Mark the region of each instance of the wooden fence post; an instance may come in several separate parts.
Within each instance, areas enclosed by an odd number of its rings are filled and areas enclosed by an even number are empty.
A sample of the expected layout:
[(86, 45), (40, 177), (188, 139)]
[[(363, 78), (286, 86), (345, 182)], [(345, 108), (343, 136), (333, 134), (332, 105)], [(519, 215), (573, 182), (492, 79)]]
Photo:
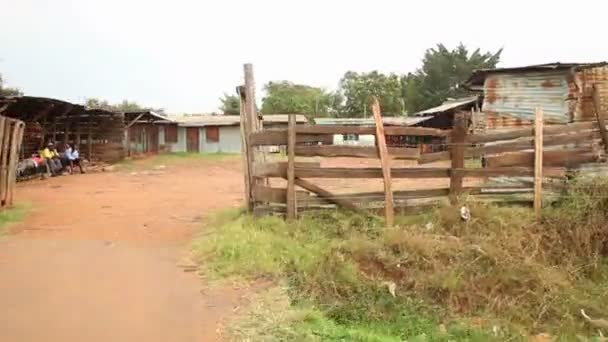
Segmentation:
[(535, 160), (534, 167), (535, 165), (534, 174), (534, 209), (536, 217), (539, 218), (541, 214), (542, 204), (542, 191), (543, 169), (543, 126), (544, 114), (542, 108), (537, 108), (535, 115)]
[(599, 128), (604, 146), (605, 153), (608, 153), (608, 132), (606, 128), (605, 118), (604, 117), (604, 113), (601, 107), (601, 101), (599, 89), (597, 84), (593, 84), (593, 98), (594, 108), (596, 113), (596, 117), (599, 125)]
[(386, 225), (391, 228), (394, 224), (394, 203), (391, 185), (392, 184), (390, 158), (386, 144), (386, 140), (379, 102), (377, 98), (373, 98), (372, 110), (375, 122), (376, 130), (376, 139), (379, 157), (381, 162), (383, 176), (385, 197), (385, 213)]
[(262, 162), (265, 160), (265, 156), (260, 152), (259, 148), (251, 147), (249, 135), (262, 129), (262, 124), (259, 119), (256, 107), (255, 94), (255, 84), (252, 64), (244, 64), (244, 91), (245, 95), (244, 100), (244, 109), (243, 113), (245, 118), (245, 132), (247, 144), (247, 162), (249, 166), (249, 186), (248, 207), (253, 208), (254, 194), (252, 192), (256, 184), (263, 184), (264, 180), (253, 176), (253, 165), (257, 162)]
[(6, 119), (4, 127), (4, 130), (2, 142), (2, 156), (0, 166), (0, 201), (1, 205), (5, 204), (8, 191), (7, 189), (8, 179), (8, 170), (10, 147), (10, 141), (12, 130), (13, 123), (14, 119)]
[(297, 215), (296, 195), (295, 188), (295, 158), (296, 136), (296, 115), (294, 114), (288, 116), (288, 142), (287, 151), (288, 155), (287, 176), (287, 189), (286, 193), (287, 215), (287, 220), (292, 220), (296, 219)]
[(454, 126), (450, 141), (450, 156), (451, 160), (450, 181), (450, 201), (452, 204), (456, 204), (460, 195), (461, 195), (463, 186), (463, 174), (462, 169), (464, 169), (465, 163), (465, 156), (467, 128), (467, 121), (464, 113), (460, 112), (455, 114), (454, 119)]
[(240, 86), (236, 88), (240, 98), (240, 120), (241, 142), (241, 147), (244, 176), (244, 188), (245, 200), (248, 212), (253, 212), (253, 200), (251, 187), (252, 185), (252, 162), (250, 158), (251, 153), (250, 152), (251, 147), (249, 143), (249, 134), (247, 118), (245, 111), (246, 102), (245, 97), (245, 86)]

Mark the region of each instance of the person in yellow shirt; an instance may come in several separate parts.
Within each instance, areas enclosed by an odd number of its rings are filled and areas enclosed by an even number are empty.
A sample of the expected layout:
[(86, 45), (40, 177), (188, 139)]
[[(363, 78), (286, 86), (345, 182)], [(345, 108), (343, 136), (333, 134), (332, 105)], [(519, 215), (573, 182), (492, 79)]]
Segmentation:
[(53, 143), (48, 143), (44, 149), (40, 151), (40, 155), (43, 159), (47, 167), (47, 171), (54, 176), (61, 174), (62, 166), (61, 161)]

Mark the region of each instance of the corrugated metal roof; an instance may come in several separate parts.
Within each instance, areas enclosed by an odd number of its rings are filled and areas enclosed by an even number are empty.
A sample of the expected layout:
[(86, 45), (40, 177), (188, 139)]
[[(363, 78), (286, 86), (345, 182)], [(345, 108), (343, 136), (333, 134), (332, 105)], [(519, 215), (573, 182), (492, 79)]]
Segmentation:
[[(375, 127), (375, 120), (371, 118), (316, 118), (314, 122), (318, 125), (355, 126), (371, 127)], [(418, 123), (431, 119), (433, 117), (383, 117), (383, 124), (390, 126), (412, 126)]]
[(606, 62), (590, 63), (568, 63), (555, 62), (551, 63), (540, 64), (516, 67), (512, 67), (488, 69), (480, 69), (474, 70), (472, 74), (465, 84), (470, 86), (475, 85), (482, 85), (484, 82), (487, 76), (500, 73), (512, 73), (545, 72), (549, 72), (559, 70), (568, 70), (574, 68), (579, 69), (599, 67), (608, 65)]
[(315, 118), (314, 120), (317, 125), (345, 125), (366, 126), (375, 126), (375, 122), (373, 118)]
[(546, 121), (560, 123), (570, 122), (569, 100), (569, 85), (567, 79), (567, 72), (556, 70), (551, 72), (533, 72), (513, 74), (494, 74), (487, 77), (484, 84), (484, 99), (482, 110), (487, 113), (510, 116), (516, 118), (527, 120), (534, 120), (536, 107), (542, 107)]
[(274, 123), (283, 123), (287, 124), (289, 115), (296, 115), (296, 123), (305, 123), (309, 122), (305, 115), (301, 114), (264, 114), (262, 117), (263, 122)]
[(436, 114), (458, 109), (462, 107), (469, 106), (475, 104), (478, 100), (478, 96), (469, 97), (465, 98), (447, 101), (440, 105), (436, 107), (431, 108), (412, 114), (412, 116), (424, 116)]
[(431, 116), (427, 116), (425, 117), (384, 117), (383, 120), (384, 125), (393, 126), (412, 126), (422, 122), (434, 118)]
[(193, 127), (216, 126), (231, 126), (240, 125), (240, 115), (221, 115), (199, 114), (192, 114), (190, 115), (185, 115), (171, 118), (177, 122), (179, 126), (184, 127)]

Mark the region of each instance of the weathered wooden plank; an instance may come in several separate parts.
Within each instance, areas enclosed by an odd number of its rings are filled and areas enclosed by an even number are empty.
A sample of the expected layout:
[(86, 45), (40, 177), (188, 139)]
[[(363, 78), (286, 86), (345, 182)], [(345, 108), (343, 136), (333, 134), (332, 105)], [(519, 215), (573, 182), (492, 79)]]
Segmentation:
[[(338, 134), (350, 134), (375, 135), (376, 131), (375, 127), (349, 126), (332, 126), (310, 125), (297, 126), (296, 130), (298, 134), (327, 134), (331, 135)], [(451, 132), (449, 130), (445, 130), (432, 128), (418, 127), (385, 126), (385, 135), (397, 135), (420, 136), (448, 136)]]
[[(305, 178), (381, 178), (383, 177), (381, 168), (343, 168), (339, 167), (333, 168), (316, 168), (306, 167), (304, 168), (296, 167), (296, 177)], [(391, 168), (391, 174), (392, 178), (445, 178), (449, 177), (449, 168)]]
[(332, 193), (310, 182), (300, 178), (296, 178), (295, 181), (296, 185), (314, 193), (318, 196), (338, 205), (346, 209), (352, 210), (356, 212), (362, 212), (360, 208), (353, 203), (347, 200), (336, 198), (335, 194)]
[(295, 187), (295, 158), (296, 136), (296, 115), (289, 115), (288, 120), (288, 156), (287, 179), (287, 219), (292, 220), (296, 219), (297, 211)]
[[(534, 177), (534, 167), (498, 167), (496, 168), (463, 169), (453, 169), (452, 172), (461, 172), (464, 177), (482, 178), (485, 177), (499, 177), (503, 176), (508, 177), (515, 177), (519, 176)], [(566, 174), (566, 169), (559, 167), (545, 167), (543, 170), (543, 177), (554, 177), (563, 178)]]
[(594, 107), (601, 135), (603, 141), (604, 147), (605, 152), (608, 153), (608, 131), (605, 125), (605, 114), (601, 107), (601, 99), (599, 89), (596, 83), (593, 86), (593, 99)]
[[(250, 133), (249, 138), (251, 146), (278, 145), (287, 145), (287, 130), (283, 129), (268, 129)], [(333, 143), (333, 136), (329, 135), (309, 134), (297, 134), (296, 141), (297, 144), (308, 143), (317, 143), (329, 144)]]
[[(503, 140), (511, 140), (526, 137), (532, 137), (535, 131), (531, 128), (524, 128), (516, 129), (500, 132), (496, 132), (477, 135), (469, 135), (466, 142), (475, 143), (491, 142)], [(590, 130), (598, 127), (597, 123), (593, 122), (578, 122), (580, 123), (575, 123), (563, 125), (553, 125), (545, 126), (543, 130), (543, 135), (545, 136), (555, 134), (560, 134), (576, 132), (584, 130)]]
[[(378, 155), (377, 148), (373, 146), (360, 146), (338, 145), (305, 145), (301, 146), (296, 146), (295, 150), (297, 156), (310, 156), (333, 157), (346, 157), (369, 158), (377, 158)], [(388, 152), (391, 157), (395, 159), (416, 160), (421, 156), (419, 148), (394, 148), (388, 147)]]
[(12, 131), (12, 127), (15, 126), (15, 121), (11, 120), (7, 120), (4, 126), (4, 130), (2, 142), (2, 156), (0, 164), (0, 204), (3, 205), (6, 203), (8, 178), (8, 168), (10, 148), (10, 140)]
[[(465, 162), (465, 145), (467, 130), (467, 124), (466, 119), (463, 113), (456, 113), (454, 121), (454, 129), (452, 130), (451, 143), (454, 144), (450, 146), (451, 168), (454, 169), (464, 168)], [(463, 175), (459, 172), (451, 172), (450, 177), (450, 202), (454, 205), (461, 194), (463, 185)]]
[[(599, 156), (589, 148), (581, 148), (577, 149), (552, 151), (543, 151), (543, 163), (545, 166), (564, 167), (574, 167), (586, 163), (598, 162)], [(486, 157), (486, 166), (490, 168), (514, 166), (527, 166), (531, 167), (535, 165), (535, 151), (527, 151), (525, 152), (521, 152), (507, 153), (496, 156)]]
[(535, 132), (534, 167), (535, 170), (534, 175), (534, 210), (537, 218), (539, 218), (541, 214), (542, 204), (542, 189), (543, 167), (543, 159), (544, 155), (543, 142), (543, 127), (544, 113), (542, 108), (537, 108), (535, 115)]
[[(340, 167), (330, 168), (321, 168), (319, 163), (302, 163), (296, 162), (296, 177), (305, 178), (382, 178), (382, 172), (381, 168), (344, 168)], [(392, 168), (391, 173), (393, 178), (445, 178), (449, 177), (449, 168)], [(257, 177), (286, 177), (287, 164), (285, 162), (254, 164), (254, 175)]]
[(420, 159), (419, 157), (418, 162), (420, 164), (425, 164), (440, 161), (446, 161), (451, 159), (449, 151), (442, 151), (440, 152), (424, 153), (420, 155)]
[(19, 158), (18, 153), (19, 142), (18, 142), (21, 129), (21, 123), (17, 123), (13, 125), (11, 135), (10, 148), (8, 165), (6, 193), (5, 202), (4, 204), (9, 206), (13, 204), (14, 190), (14, 185), (16, 181), (16, 172), (17, 162)]
[[(269, 162), (267, 163), (257, 163), (253, 164), (252, 171), (252, 177), (280, 177), (284, 178), (287, 177), (287, 162)], [(316, 162), (296, 162), (295, 165), (296, 168), (302, 168), (306, 167), (319, 168), (321, 163)]]
[[(259, 202), (278, 203), (285, 204), (287, 201), (287, 192), (285, 188), (281, 188), (271, 187), (259, 184), (255, 184), (253, 188), (253, 194), (255, 202)], [(308, 202), (310, 197), (309, 192), (305, 191), (295, 191), (298, 202)]]
[(380, 159), (383, 177), (383, 181), (385, 197), (385, 219), (387, 227), (392, 227), (394, 224), (394, 210), (393, 195), (391, 187), (392, 182), (391, 173), (390, 159), (386, 143), (386, 138), (381, 114), (380, 105), (378, 99), (374, 97), (374, 102), (372, 106), (372, 110), (376, 127), (376, 139), (378, 150), (378, 154)]
[(248, 212), (252, 213), (254, 208), (254, 198), (252, 190), (253, 177), (252, 176), (253, 168), (252, 155), (250, 144), (248, 137), (249, 137), (247, 118), (245, 112), (245, 91), (244, 86), (239, 86), (237, 89), (239, 94), (240, 104), (240, 124), (241, 146), (241, 155), (243, 168), (244, 186), (244, 197)]
[[(520, 151), (534, 148), (534, 139), (524, 139), (520, 140), (490, 145), (475, 147), (471, 147), (467, 148), (466, 155), (467, 158), (473, 158), (485, 155)], [(571, 144), (591, 143), (599, 137), (598, 131), (582, 131), (577, 133), (557, 135), (553, 135), (544, 137), (543, 142), (544, 146), (557, 146)]]

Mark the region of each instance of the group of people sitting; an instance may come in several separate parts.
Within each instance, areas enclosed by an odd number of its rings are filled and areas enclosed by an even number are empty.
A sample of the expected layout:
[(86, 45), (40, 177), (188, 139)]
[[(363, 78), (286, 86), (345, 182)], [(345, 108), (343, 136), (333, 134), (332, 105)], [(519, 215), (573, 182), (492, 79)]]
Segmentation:
[(81, 163), (80, 152), (77, 145), (65, 144), (62, 152), (58, 152), (55, 143), (49, 142), (46, 147), (41, 150), (37, 154), (33, 154), (30, 158), (20, 161), (17, 167), (17, 176), (22, 177), (31, 176), (37, 174), (49, 174), (52, 176), (57, 176), (62, 175), (67, 172), (72, 175), (77, 166), (81, 173), (85, 173)]

